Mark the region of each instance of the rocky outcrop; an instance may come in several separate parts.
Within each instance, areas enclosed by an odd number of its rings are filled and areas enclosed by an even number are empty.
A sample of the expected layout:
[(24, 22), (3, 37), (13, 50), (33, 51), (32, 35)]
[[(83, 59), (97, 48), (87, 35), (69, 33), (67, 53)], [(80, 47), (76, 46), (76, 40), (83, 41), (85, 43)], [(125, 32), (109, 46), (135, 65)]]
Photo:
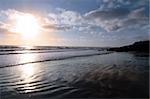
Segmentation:
[(149, 43), (150, 41), (148, 40), (146, 41), (142, 41), (136, 42), (131, 45), (124, 46), (122, 47), (118, 47), (110, 48), (107, 50), (112, 51), (125, 52), (132, 51), (145, 52), (149, 52)]

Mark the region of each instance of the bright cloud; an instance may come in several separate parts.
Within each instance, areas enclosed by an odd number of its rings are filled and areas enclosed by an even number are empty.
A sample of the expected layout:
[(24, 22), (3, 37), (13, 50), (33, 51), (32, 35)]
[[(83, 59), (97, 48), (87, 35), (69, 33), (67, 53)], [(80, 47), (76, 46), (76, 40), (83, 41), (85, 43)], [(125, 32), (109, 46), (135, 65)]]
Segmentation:
[[(147, 38), (148, 30), (149, 15), (148, 12), (148, 0), (93, 0), (93, 5), (92, 2), (88, 0), (84, 2), (87, 5), (84, 5), (82, 0), (80, 1), (79, 0), (73, 1), (69, 1), (66, 3), (62, 2), (62, 4), (57, 4), (55, 3), (57, 2), (45, 0), (47, 1), (39, 1), (44, 3), (38, 4), (40, 3), (36, 3), (33, 7), (37, 8), (41, 10), (42, 8), (43, 13), (36, 15), (27, 11), (19, 10), (16, 7), (16, 10), (15, 10), (11, 8), (5, 9), (0, 11), (0, 33), (2, 34), (10, 32), (17, 32), (11, 30), (15, 28), (16, 24), (15, 20), (19, 19), (15, 16), (24, 16), (29, 14), (34, 15), (39, 24), (38, 28), (41, 32), (43, 36), (45, 32), (51, 36), (54, 34), (61, 36), (56, 41), (60, 39), (67, 42), (68, 40), (73, 41), (73, 39), (77, 39), (74, 41), (78, 41), (78, 39), (83, 39), (84, 37), (84, 43), (89, 40), (90, 42), (94, 43), (101, 42), (105, 41), (110, 43), (114, 42), (115, 43), (122, 40), (127, 41), (125, 42), (136, 40), (140, 38), (143, 40)], [(29, 1), (31, 5), (34, 3), (30, 1)], [(20, 25), (20, 21), (19, 20), (19, 24), (17, 27), (21, 26)], [(97, 3), (99, 3), (99, 6), (97, 6)], [(47, 35), (47, 39), (50, 39)], [(82, 5), (80, 2), (82, 1)], [(37, 22), (33, 22), (31, 23), (35, 23)], [(25, 2), (27, 1), (22, 0)], [(28, 25), (27, 28), (29, 28)], [(44, 6), (39, 6), (42, 5)], [(48, 6), (51, 5), (50, 7)], [(35, 26), (36, 28), (36, 23)]]

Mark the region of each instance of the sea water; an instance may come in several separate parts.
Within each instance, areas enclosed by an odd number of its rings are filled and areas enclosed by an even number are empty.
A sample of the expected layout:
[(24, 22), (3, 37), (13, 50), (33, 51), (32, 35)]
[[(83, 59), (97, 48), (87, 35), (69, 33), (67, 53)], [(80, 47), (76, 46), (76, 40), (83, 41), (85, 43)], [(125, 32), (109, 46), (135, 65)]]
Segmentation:
[(114, 97), (119, 97), (126, 98), (133, 97), (137, 98), (142, 97), (148, 97), (149, 64), (148, 61), (149, 57), (147, 53), (127, 52), (114, 52), (106, 51), (106, 49), (98, 48), (69, 47), (24, 47), (15, 47), (3, 46), (0, 50), (0, 95), (0, 99), (15, 98), (32, 98), (30, 99), (37, 98), (43, 99), (54, 98), (97, 98), (101, 97), (105, 98)]

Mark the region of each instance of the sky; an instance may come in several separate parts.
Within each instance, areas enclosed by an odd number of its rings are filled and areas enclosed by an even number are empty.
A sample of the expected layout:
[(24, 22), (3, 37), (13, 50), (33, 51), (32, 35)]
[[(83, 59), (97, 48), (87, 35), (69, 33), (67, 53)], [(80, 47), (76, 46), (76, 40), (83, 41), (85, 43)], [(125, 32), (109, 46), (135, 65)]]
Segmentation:
[(121, 46), (130, 44), (136, 41), (144, 40), (148, 40), (149, 38), (148, 32), (149, 28), (149, 0), (0, 0), (0, 45), (13, 45), (42, 46), (83, 46), (104, 47)]

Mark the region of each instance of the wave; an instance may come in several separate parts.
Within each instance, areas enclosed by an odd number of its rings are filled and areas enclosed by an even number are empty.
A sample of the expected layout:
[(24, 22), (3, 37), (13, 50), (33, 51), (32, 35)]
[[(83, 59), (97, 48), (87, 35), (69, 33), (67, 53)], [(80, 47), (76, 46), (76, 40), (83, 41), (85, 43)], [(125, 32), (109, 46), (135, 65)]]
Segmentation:
[(106, 51), (108, 52), (102, 51), (104, 52), (94, 53), (88, 54), (78, 55), (66, 56), (58, 57), (54, 57), (50, 59), (39, 60), (35, 61), (28, 62), (16, 64), (12, 64), (8, 65), (0, 66), (0, 68), (3, 68), (16, 66), (29, 64), (33, 63), (37, 63), (51, 61), (55, 61), (68, 59), (80, 57), (86, 57), (98, 55), (109, 54), (113, 52), (110, 52)]
[[(135, 62), (140, 60), (130, 60), (132, 61), (130, 65), (125, 63), (122, 65), (118, 65), (116, 64), (116, 60), (112, 62), (111, 66), (110, 64), (101, 63), (103, 57), (92, 57), (89, 56), (108, 54), (112, 52), (96, 52), (94, 53), (84, 54), (76, 55), (76, 52), (74, 55), (70, 56), (65, 56), (57, 58), (55, 57), (56, 60), (61, 60), (64, 58), (68, 59), (72, 58), (81, 57), (91, 57), (89, 58), (85, 60), (92, 59), (98, 61), (100, 61), (100, 65), (99, 63), (84, 61), (78, 61), (74, 63), (70, 60), (66, 62), (68, 63), (62, 62), (54, 62), (54, 64), (50, 62), (45, 64), (45, 63), (38, 65), (33, 65), (34, 70), (29, 77), (27, 74), (28, 73), (30, 74), (26, 69), (22, 71), (22, 66), (18, 67), (10, 68), (1, 68), (0, 71), (0, 92), (1, 98), (10, 99), (14, 98), (15, 99), (38, 99), (61, 98), (102, 98), (102, 97), (109, 98), (115, 98), (117, 97), (122, 98), (126, 98), (130, 97), (135, 98), (135, 97), (144, 98), (148, 98), (149, 96), (148, 89), (149, 91), (149, 78), (149, 69), (144, 67), (145, 66), (138, 64), (142, 67), (139, 68), (140, 72), (138, 71), (138, 67)], [(109, 61), (108, 57), (112, 59), (113, 57), (118, 58), (124, 62), (115, 52), (113, 55), (115, 55), (116, 56), (106, 55), (106, 56), (108, 60), (105, 61), (108, 62)], [(28, 62), (24, 64), (30, 64), (33, 62)], [(51, 61), (53, 59), (47, 59), (47, 61)], [(143, 69), (147, 71), (147, 72), (141, 70)], [(44, 62), (45, 60), (41, 61), (39, 62)], [(142, 63), (145, 60), (141, 60)], [(17, 63), (15, 66), (19, 66)], [(126, 61), (126, 56), (125, 59)], [(112, 65), (115, 64), (117, 65)]]
[[(24, 98), (28, 98), (43, 99), (54, 98), (52, 97), (59, 98), (91, 98), (91, 99), (95, 98), (99, 98), (103, 97), (107, 98), (114, 97), (134, 97), (148, 97), (148, 79), (145, 79), (145, 77), (143, 73), (142, 76), (138, 72), (127, 70), (127, 68), (123, 69), (124, 68), (119, 68), (116, 66), (106, 66), (108, 67), (98, 68), (94, 69), (94, 70), (83, 73), (83, 76), (78, 76), (77, 78), (73, 76), (71, 82), (68, 78), (66, 82), (63, 78), (65, 75), (62, 76), (60, 72), (60, 75), (62, 78), (58, 80), (54, 80), (54, 81), (50, 79), (52, 77), (46, 76), (50, 73), (55, 73), (54, 71), (48, 72), (43, 71), (43, 73), (41, 76), (40, 72), (34, 74), (34, 76), (38, 76), (38, 78), (32, 76), (32, 77), (29, 78), (33, 80), (29, 82), (27, 82), (16, 76), (13, 77), (17, 79), (15, 80), (11, 79), (13, 78), (8, 79), (8, 82), (5, 78), (1, 80), (0, 81), (0, 87), (2, 91), (0, 95), (5, 96), (6, 99), (13, 98), (17, 99), (22, 97)], [(49, 78), (43, 79), (38, 80), (41, 77), (45, 78), (45, 76)], [(58, 74), (54, 74), (56, 78), (60, 78), (56, 76)], [(148, 74), (147, 72), (147, 76), (146, 78), (148, 78)], [(143, 79), (142, 82), (139, 80)], [(62, 72), (65, 74), (65, 71)], [(121, 70), (122, 72), (119, 71)]]
[[(16, 51), (18, 50), (11, 51), (13, 50), (1, 51), (0, 49), (0, 55), (5, 55), (18, 54), (26, 54), (39, 53), (47, 53), (60, 52), (67, 52), (70, 51), (68, 52), (73, 51), (86, 51), (83, 49), (77, 49), (79, 50), (75, 49), (64, 49), (58, 50), (60, 49), (56, 50), (50, 50), (46, 49), (48, 50), (43, 49), (41, 50), (28, 50)], [(85, 50), (88, 51), (88, 49)]]
[(22, 51), (27, 50), (31, 51), (46, 50), (61, 50), (68, 49), (69, 51), (69, 49), (73, 50), (71, 49), (76, 50), (89, 50), (94, 49), (92, 50), (97, 49), (99, 49), (97, 50), (102, 49), (107, 49), (107, 48), (93, 47), (71, 47), (59, 46), (61, 47), (55, 46), (56, 47), (52, 46), (33, 46), (29, 47), (23, 46), (25, 47), (21, 46), (15, 46), (17, 47), (13, 46), (0, 46), (0, 52), (4, 52), (7, 51), (5, 52), (10, 51)]

